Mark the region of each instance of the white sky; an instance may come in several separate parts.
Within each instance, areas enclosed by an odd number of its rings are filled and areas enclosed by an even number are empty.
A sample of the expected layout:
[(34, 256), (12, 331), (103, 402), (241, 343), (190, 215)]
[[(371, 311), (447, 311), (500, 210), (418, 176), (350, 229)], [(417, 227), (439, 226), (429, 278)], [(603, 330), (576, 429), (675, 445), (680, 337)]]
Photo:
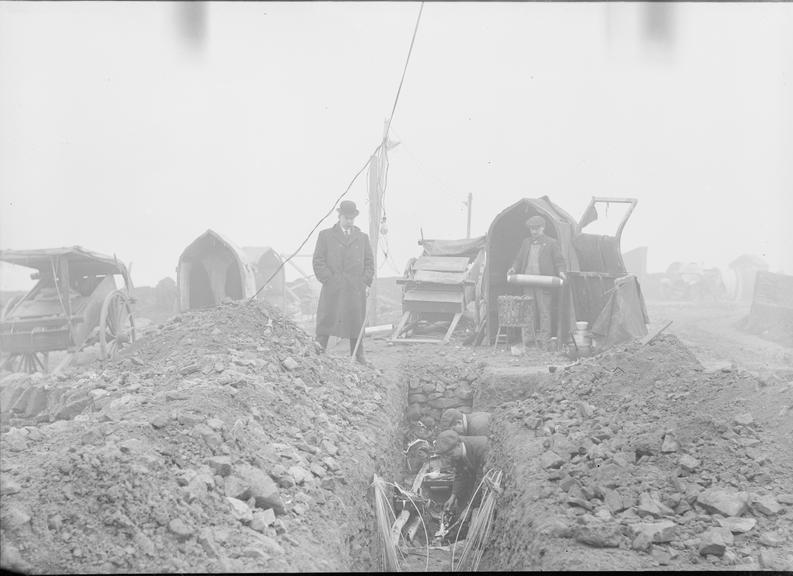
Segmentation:
[[(0, 247), (24, 249), (78, 244), (132, 262), (136, 285), (151, 285), (174, 272), (181, 251), (202, 231), (211, 227), (241, 245), (269, 245), (290, 254), (345, 187), (378, 142), (393, 101), (419, 7), (418, 3), (222, 3), (209, 5), (205, 47), (193, 49), (181, 34), (175, 6), (165, 3), (2, 3), (0, 16)], [(391, 133), (401, 144), (391, 152), (386, 204), (393, 261), (382, 266), (380, 275), (394, 275), (416, 251), (421, 226), (427, 238), (460, 238), (465, 236), (467, 193), (473, 193), (473, 235), (484, 234), (496, 213), (521, 198), (545, 195), (578, 219), (593, 195), (634, 196), (640, 201), (623, 234), (623, 251), (647, 244), (651, 271), (663, 270), (675, 259), (723, 267), (741, 253), (760, 253), (775, 269), (793, 273), (793, 167), (793, 7), (789, 4), (673, 4), (674, 42), (667, 51), (647, 44), (641, 37), (643, 6), (630, 4), (476, 3), (427, 3)], [(18, 289), (31, 281), (7, 267), (0, 268), (0, 288)], [(365, 178), (361, 178), (349, 196), (364, 210), (358, 224), (367, 231)], [(297, 258), (297, 264), (310, 272), (310, 259)], [(313, 251), (314, 236), (302, 251)]]

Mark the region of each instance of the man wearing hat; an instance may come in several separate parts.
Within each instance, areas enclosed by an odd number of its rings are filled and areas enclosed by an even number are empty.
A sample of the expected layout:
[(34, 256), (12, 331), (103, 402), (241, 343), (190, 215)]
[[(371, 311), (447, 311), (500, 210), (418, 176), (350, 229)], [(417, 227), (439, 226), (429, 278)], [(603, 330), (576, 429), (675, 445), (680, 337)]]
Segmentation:
[[(472, 496), (483, 476), (483, 469), (488, 457), (489, 449), (488, 436), (461, 436), (452, 430), (446, 430), (441, 432), (435, 442), (435, 451), (451, 460), (455, 468), (455, 477), (451, 495), (444, 505), (445, 510), (457, 506), (458, 510), (463, 509), (467, 502)], [(472, 508), (476, 507), (474, 502)]]
[[(558, 242), (543, 233), (546, 223), (544, 218), (539, 215), (535, 215), (526, 220), (525, 225), (529, 231), (529, 236), (524, 239), (512, 265), (508, 272), (508, 276), (515, 273), (533, 275), (558, 276), (564, 280), (566, 264)], [(537, 332), (537, 339), (540, 347), (545, 347), (551, 334), (551, 308), (552, 294), (550, 288), (524, 287), (524, 294), (533, 296), (535, 303), (535, 311), (540, 323)], [(526, 339), (526, 330), (523, 334), (524, 346)]]
[(463, 436), (487, 436), (489, 433), (490, 413), (484, 412), (473, 412), (465, 414), (454, 408), (450, 408), (441, 413), (440, 424), (440, 430), (452, 430)]
[[(357, 340), (364, 322), (366, 306), (367, 290), (374, 278), (374, 261), (369, 238), (353, 222), (359, 212), (354, 202), (345, 199), (338, 206), (338, 221), (333, 227), (320, 231), (313, 256), (313, 269), (316, 277), (322, 285), (317, 312), (317, 341), (322, 351), (326, 350), (330, 335), (350, 339), (350, 353), (354, 353)], [(359, 363), (366, 363), (362, 339), (355, 358)]]

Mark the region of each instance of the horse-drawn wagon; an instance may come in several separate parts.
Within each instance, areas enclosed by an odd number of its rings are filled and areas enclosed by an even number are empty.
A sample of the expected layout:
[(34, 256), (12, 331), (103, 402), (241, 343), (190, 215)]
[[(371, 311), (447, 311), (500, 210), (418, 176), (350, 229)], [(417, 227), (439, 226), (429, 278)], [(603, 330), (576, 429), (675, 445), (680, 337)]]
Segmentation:
[[(0, 352), (2, 356), (2, 366), (13, 371), (48, 371), (49, 352), (62, 351), (69, 353), (55, 370), (60, 369), (70, 361), (74, 353), (98, 341), (102, 359), (115, 357), (121, 348), (135, 340), (135, 330), (131, 279), (126, 266), (114, 257), (98, 254), (76, 246), (64, 248), (27, 250), (0, 250), (0, 261), (33, 269), (31, 279), (38, 281), (27, 294), (8, 300), (0, 315)], [(120, 289), (116, 282), (118, 275), (124, 283)]]

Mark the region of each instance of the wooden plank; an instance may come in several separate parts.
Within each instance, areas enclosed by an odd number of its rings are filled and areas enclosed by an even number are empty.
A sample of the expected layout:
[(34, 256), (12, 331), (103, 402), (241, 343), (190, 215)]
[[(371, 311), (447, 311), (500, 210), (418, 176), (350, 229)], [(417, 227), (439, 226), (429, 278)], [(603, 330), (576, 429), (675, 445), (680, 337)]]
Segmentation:
[(411, 514), (409, 510), (402, 510), (400, 514), (394, 522), (391, 531), (391, 535), (394, 546), (398, 546), (400, 538), (402, 529), (409, 518)]
[(452, 286), (462, 288), (470, 286), (475, 286), (475, 282), (471, 280), (464, 280), (452, 282), (445, 282), (423, 281), (405, 278), (395, 280), (396, 285), (402, 285), (406, 286), (408, 290), (412, 289), (447, 290)]
[(465, 271), (461, 272), (451, 272), (428, 270), (416, 270), (413, 280), (421, 282), (430, 282), (444, 284), (460, 284), (464, 282), (466, 274)]
[(428, 343), (443, 344), (443, 340), (439, 339), (414, 338), (413, 338), (400, 338), (392, 341), (398, 343)]
[[(437, 302), (416, 301), (412, 302), (403, 302), (403, 311), (408, 311), (418, 313), (430, 313), (447, 314), (450, 316), (464, 310), (462, 303), (446, 302)], [(450, 318), (444, 318), (444, 320), (448, 320)]]
[(466, 257), (443, 257), (437, 256), (435, 257), (425, 256), (417, 259), (412, 268), (417, 271), (422, 270), (453, 272), (465, 272), (468, 267), (469, 259)]
[(403, 313), (398, 325), (393, 333), (392, 340), (397, 339), (403, 331), (406, 324), (410, 316), (410, 312), (408, 311)]
[(462, 292), (452, 291), (413, 290), (404, 293), (404, 302), (441, 302), (462, 304), (464, 296)]
[(462, 317), (462, 313), (456, 313), (451, 323), (447, 332), (444, 337), (443, 341), (445, 344), (448, 343), (451, 338), (453, 332)]

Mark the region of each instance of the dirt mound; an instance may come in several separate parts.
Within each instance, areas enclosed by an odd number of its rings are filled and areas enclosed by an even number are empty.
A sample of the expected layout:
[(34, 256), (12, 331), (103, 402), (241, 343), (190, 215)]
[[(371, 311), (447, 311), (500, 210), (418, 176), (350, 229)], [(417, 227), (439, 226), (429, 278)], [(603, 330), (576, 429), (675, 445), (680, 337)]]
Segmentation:
[[(563, 369), (558, 379), (528, 399), (503, 404), (496, 414), (493, 463), (503, 469), (507, 480), (486, 565), (492, 569), (643, 569), (661, 566), (673, 568), (726, 567), (790, 569), (793, 565), (791, 465), (756, 417), (747, 410), (744, 396), (762, 386), (753, 375), (729, 368), (708, 373), (674, 336), (663, 336), (650, 345), (635, 344)], [(781, 382), (776, 398), (793, 402), (793, 387)]]
[(2, 565), (34, 572), (357, 570), (371, 567), (373, 520), (366, 490), (374, 474), (393, 476), (391, 463), (398, 462), (397, 428), (406, 402), (402, 390), (383, 381), (377, 371), (316, 353), (311, 338), (272, 309), (232, 303), (217, 308), (188, 312), (155, 329), (151, 336), (131, 347), (120, 361), (70, 373), (63, 381), (44, 379), (38, 383), (42, 389), (62, 387), (89, 400), (69, 418), (57, 419), (47, 409), (25, 422), (25, 411), (15, 413), (14, 426), (2, 433)]

